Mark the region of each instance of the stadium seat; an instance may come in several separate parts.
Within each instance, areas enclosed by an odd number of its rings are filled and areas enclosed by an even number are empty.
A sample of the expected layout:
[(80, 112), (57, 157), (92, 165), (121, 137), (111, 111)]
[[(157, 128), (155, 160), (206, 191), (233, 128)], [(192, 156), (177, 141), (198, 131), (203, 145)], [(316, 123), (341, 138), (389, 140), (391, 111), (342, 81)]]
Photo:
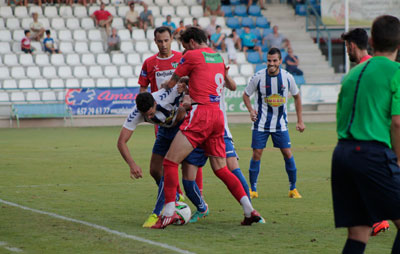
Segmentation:
[(88, 31), (88, 37), (90, 41), (102, 41), (102, 37), (100, 32), (101, 31), (97, 29), (93, 29)]
[(160, 16), (161, 15), (160, 12), (160, 8), (157, 6), (150, 6), (149, 5), (148, 10), (151, 10), (152, 12), (153, 17), (155, 18)]
[(115, 17), (116, 15), (117, 17), (117, 12), (115, 6), (111, 5), (107, 5), (105, 8), (106, 11), (111, 12), (109, 13)]
[[(184, 4), (182, 0), (169, 0), (169, 4), (177, 7), (182, 6), (184, 6)], [(177, 14), (178, 16), (178, 13)]]
[(9, 69), (8, 67), (1, 67), (0, 65), (0, 79), (6, 79), (10, 78)]
[(78, 30), (74, 30), (73, 35), (73, 39), (76, 41), (87, 41), (88, 39), (86, 33), (86, 31), (84, 30), (80, 30), (80, 29)]
[(165, 7), (161, 8), (161, 15), (165, 17), (168, 15), (175, 16), (175, 11), (173, 6), (163, 6)]
[(56, 95), (54, 91), (46, 91), (42, 93), (42, 100), (45, 101), (56, 101)]
[(236, 77), (233, 78), (233, 79), (237, 85), (246, 85), (246, 81), (244, 77), (238, 76)]
[(91, 42), (90, 45), (90, 52), (95, 53), (104, 53), (103, 43), (101, 42), (94, 41), (96, 42)]
[(75, 18), (68, 18), (66, 22), (66, 27), (71, 30), (80, 29), (80, 26), (79, 19)]
[(25, 70), (24, 67), (19, 66), (15, 66), (11, 68), (11, 76), (15, 79), (19, 79), (26, 78)]
[(111, 87), (124, 87), (126, 86), (125, 79), (123, 78), (113, 78), (111, 83)]
[(103, 54), (98, 54), (97, 57), (97, 63), (100, 65), (104, 65), (102, 66), (109, 65), (111, 64), (110, 55), (105, 53), (101, 53)]
[(224, 17), (216, 17), (216, 24), (221, 26), (222, 27), (226, 27), (226, 22)]
[(91, 18), (82, 18), (81, 21), (81, 27), (86, 30), (93, 29), (95, 28), (93, 19)]
[(50, 29), (50, 26), (49, 19), (45, 17), (43, 18), (39, 18), (38, 20), (41, 24), (42, 22), (43, 27), (46, 29)]
[(87, 53), (82, 55), (82, 64), (87, 66), (94, 65), (95, 65), (95, 59), (94, 55), (90, 53)]
[(264, 37), (273, 32), (274, 31), (270, 28), (264, 28), (263, 31), (263, 37)]
[(9, 100), (9, 96), (7, 92), (0, 92), (0, 102), (9, 102), (10, 98)]
[(110, 78), (116, 78), (120, 75), (118, 75), (118, 71), (117, 67), (113, 65), (108, 65), (110, 66), (105, 66), (104, 71), (104, 76)]
[(12, 79), (6, 79), (8, 80), (4, 80), (3, 83), (3, 88), (6, 89), (17, 89), (17, 84), (16, 80)]
[(66, 57), (66, 63), (71, 66), (74, 66), (82, 64), (80, 62), (80, 58), (78, 54), (68, 54)]
[(44, 16), (46, 16), (48, 18), (54, 18), (58, 17), (57, 7), (53, 6), (47, 6), (45, 7), (44, 8)]
[(158, 48), (156, 44), (155, 43), (151, 43), (150, 46), (150, 51), (153, 53), (157, 53), (158, 52)]
[(80, 87), (80, 84), (78, 79), (74, 78), (69, 78), (71, 79), (67, 79), (65, 82), (65, 87), (68, 88), (76, 88)]
[(254, 28), (250, 30), (250, 34), (251, 33), (257, 36), (257, 39), (260, 43), (262, 39), (261, 32), (259, 29), (255, 28)]
[(28, 30), (30, 29), (30, 25), (33, 21), (33, 19), (31, 18), (22, 18), (21, 21), (21, 28), (24, 30)]
[(306, 83), (303, 75), (293, 75), (294, 78), (297, 85), (305, 84)]
[[(190, 17), (189, 7), (188, 6), (184, 6), (180, 5), (181, 6), (177, 6), (176, 13), (177, 16), (181, 18)], [(179, 26), (179, 22), (178, 24), (175, 25)]]
[(30, 66), (34, 65), (34, 63), (33, 58), (31, 54), (22, 54), (20, 55), (19, 56), (19, 63), (24, 66)]
[(161, 16), (160, 17), (156, 17), (154, 20), (154, 23), (155, 27), (159, 27), (163, 25), (162, 24), (165, 20), (165, 18)]
[(14, 16), (18, 18), (23, 18), (28, 16), (28, 14), (27, 7), (23, 6), (16, 6), (14, 10)]
[(117, 34), (119, 35), (121, 41), (127, 41), (131, 40), (131, 35), (129, 30), (127, 29), (120, 29), (122, 30), (118, 30)]
[(239, 74), (238, 65), (234, 64), (229, 65), (230, 69), (229, 70), (229, 75), (232, 76), (238, 76)]
[(19, 65), (18, 61), (17, 56), (16, 54), (6, 54), (8, 55), (4, 55), (4, 64), (8, 66), (15, 66)]
[(29, 9), (29, 16), (32, 16), (32, 13), (36, 12), (39, 15), (37, 16), (42, 16), (43, 14), (43, 10), (41, 6), (40, 6), (32, 5), (34, 6), (30, 6)]
[(128, 78), (134, 76), (133, 69), (132, 71), (132, 66), (128, 65), (122, 65), (124, 66), (120, 66), (119, 71), (120, 76), (126, 78)]
[(285, 62), (284, 60), (288, 54), (285, 50), (281, 50), (281, 57), (283, 61), (284, 64)]
[(307, 14), (306, 8), (307, 8), (306, 4), (296, 4), (295, 10), (295, 14), (301, 16), (306, 16)]
[(238, 18), (234, 17), (231, 17), (227, 19), (226, 24), (229, 28), (233, 29), (237, 29), (241, 27), (240, 23)]
[(93, 78), (101, 78), (105, 75), (103, 75), (103, 71), (101, 67), (99, 66), (90, 66), (89, 69), (89, 76)]
[(9, 6), (0, 6), (0, 17), (5, 18), (9, 18), (13, 17), (13, 12), (11, 7)]
[(8, 30), (0, 30), (0, 41), (7, 42), (13, 41), (12, 40), (11, 32)]
[(51, 22), (51, 26), (53, 29), (58, 30), (65, 29), (65, 23), (63, 18), (53, 18)]
[(230, 5), (222, 5), (221, 10), (225, 13), (225, 17), (233, 17), (233, 14), (232, 9)]
[(18, 85), (19, 89), (29, 89), (33, 88), (32, 80), (30, 79), (22, 79), (18, 82), (19, 84)]
[(134, 72), (135, 76), (139, 77), (141, 73), (142, 66), (140, 65), (136, 65), (135, 68)]
[(23, 92), (12, 92), (11, 95), (11, 102), (24, 102), (25, 100), (25, 96)]
[(243, 17), (247, 17), (247, 7), (244, 5), (238, 5), (234, 7), (234, 15), (237, 16)]
[(249, 8), (249, 15), (254, 16), (262, 16), (261, 12), (261, 8), (257, 5), (251, 5)]
[(168, 0), (154, 0), (155, 5), (160, 7), (164, 7), (168, 6)]
[(74, 9), (74, 16), (77, 18), (84, 18), (88, 16), (86, 7), (82, 6), (75, 6)]
[(72, 71), (70, 66), (62, 66), (58, 68), (58, 76), (63, 79), (72, 78)]
[(75, 66), (73, 70), (73, 76), (77, 78), (82, 78), (80, 79), (88, 77), (87, 69), (86, 66)]
[(64, 42), (67, 41), (73, 41), (72, 34), (70, 30), (61, 30), (59, 31), (58, 32), (58, 36), (59, 40)]
[(136, 65), (137, 65), (141, 64), (140, 55), (136, 53), (132, 53), (127, 55), (127, 63), (133, 66)]
[[(121, 5), (123, 6), (119, 6), (117, 12), (119, 17), (125, 17), (127, 12), (130, 10), (129, 6), (127, 5)], [(136, 12), (137, 11), (136, 9), (136, 5), (135, 8)], [(140, 14), (140, 12), (137, 13)]]
[(148, 52), (149, 48), (148, 50), (148, 43), (145, 41), (138, 41), (137, 43), (136, 41), (135, 47), (135, 51), (141, 53), (143, 53)]
[(253, 66), (250, 64), (242, 64), (240, 68), (240, 71), (241, 75), (246, 76), (252, 76), (254, 73)]
[[(199, 19), (198, 17), (198, 22), (200, 26), (205, 28), (206, 27), (209, 25), (210, 25), (210, 18), (208, 17), (200, 17)], [(190, 21), (190, 25), (192, 21), (192, 20), (191, 18)]]
[(129, 87), (140, 87), (140, 85), (138, 83), (138, 78), (136, 77), (132, 77), (134, 78), (128, 78), (126, 82), (126, 86)]
[(141, 56), (142, 62), (143, 62), (148, 58), (154, 55), (154, 54), (150, 52), (145, 52), (147, 53), (143, 53)]
[(0, 18), (0, 28), (4, 29), (5, 27), (5, 26), (3, 18)]
[(194, 5), (196, 6), (192, 6), (190, 11), (191, 15), (192, 16), (198, 18), (203, 17), (204, 15), (202, 6), (198, 5)]
[(112, 64), (118, 65), (122, 65), (126, 64), (125, 55), (120, 53), (116, 53), (112, 54)]
[(255, 69), (255, 73), (256, 73), (261, 70), (264, 69), (268, 68), (267, 67), (267, 65), (265, 64), (257, 64)]
[(84, 78), (86, 79), (82, 79), (81, 82), (81, 87), (84, 88), (90, 88), (95, 87), (95, 81), (91, 78)]
[(257, 17), (256, 20), (256, 26), (260, 28), (269, 28), (270, 26), (266, 18), (264, 17)]
[(235, 6), (233, 5), (238, 5), (242, 2), (239, 0), (230, 0), (230, 5)]
[(183, 0), (185, 5), (188, 6), (190, 6), (197, 5), (197, 1), (195, 0)]
[(113, 28), (120, 29), (124, 29), (125, 27), (123, 19), (119, 17), (114, 17), (113, 19), (112, 26)]
[(56, 73), (56, 68), (53, 66), (47, 66), (43, 67), (42, 71), (43, 77), (50, 78), (56, 78), (58, 77)]
[(59, 47), (60, 51), (64, 54), (72, 53), (74, 52), (72, 42), (67, 41), (65, 42), (60, 42)]
[(100, 9), (98, 5), (92, 5), (94, 6), (90, 6), (88, 9), (88, 16), (91, 16), (95, 11)]
[(144, 30), (140, 29), (134, 29), (132, 32), (132, 39), (136, 41), (141, 40), (146, 40), (146, 39), (145, 35)]
[[(41, 42), (37, 41), (32, 41), (31, 44), (31, 48), (35, 49), (35, 54), (42, 53), (43, 53), (43, 51), (42, 47)], [(17, 51), (20, 51), (20, 42), (18, 43), (19, 45), (19, 50)]]
[(99, 78), (98, 80), (97, 78), (96, 87), (110, 87), (110, 82), (108, 78)]
[(14, 30), (13, 33), (13, 40), (19, 42), (25, 37), (24, 30), (20, 29), (16, 30)]
[(56, 95), (57, 96), (57, 100), (60, 101), (65, 101), (65, 90), (61, 90), (63, 91), (58, 91)]
[(50, 82), (50, 88), (64, 88), (64, 83), (63, 79), (55, 78), (56, 79), (51, 79)]
[(35, 79), (34, 82), (34, 88), (48, 88), (48, 83), (46, 79)]
[(68, 18), (73, 17), (73, 12), (71, 6), (60, 6), (59, 11), (59, 16), (64, 18)]
[(245, 53), (241, 52), (237, 52), (237, 58), (236, 60), (238, 64), (240, 64), (247, 63), (247, 59), (246, 58)]
[(254, 18), (248, 17), (243, 17), (242, 19), (241, 26), (243, 27), (247, 27), (254, 28), (255, 26), (253, 19)]
[[(74, 51), (80, 54), (88, 53), (89, 51), (87, 42), (81, 41), (77, 41), (79, 42), (76, 42), (74, 47)], [(62, 49), (61, 51), (63, 52)], [(68, 52), (71, 53), (73, 52)]]
[(20, 29), (21, 27), (20, 28), (20, 23), (18, 18), (8, 18), (6, 22), (6, 27), (11, 30)]
[(40, 68), (37, 66), (29, 66), (29, 68), (28, 66), (26, 70), (27, 74), (27, 77), (34, 79), (37, 79), (42, 78), (41, 71), (40, 73)]
[(35, 91), (28, 91), (26, 95), (26, 101), (29, 102), (37, 102), (41, 100), (40, 97), (40, 96), (39, 92)]

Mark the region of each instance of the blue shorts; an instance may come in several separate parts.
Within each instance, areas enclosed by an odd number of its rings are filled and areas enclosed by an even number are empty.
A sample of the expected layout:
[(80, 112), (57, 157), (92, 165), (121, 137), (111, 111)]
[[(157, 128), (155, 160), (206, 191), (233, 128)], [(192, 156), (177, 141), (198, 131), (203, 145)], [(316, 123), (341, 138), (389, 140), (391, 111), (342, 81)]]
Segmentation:
[(235, 150), (233, 140), (231, 138), (225, 137), (224, 138), (226, 150), (226, 158), (233, 157), (239, 158), (238, 157)]
[(252, 134), (252, 142), (251, 147), (254, 149), (263, 149), (267, 146), (266, 145), (269, 135), (271, 135), (274, 147), (279, 148), (289, 148), (291, 147), (291, 143), (288, 131), (270, 132), (261, 132), (253, 129)]

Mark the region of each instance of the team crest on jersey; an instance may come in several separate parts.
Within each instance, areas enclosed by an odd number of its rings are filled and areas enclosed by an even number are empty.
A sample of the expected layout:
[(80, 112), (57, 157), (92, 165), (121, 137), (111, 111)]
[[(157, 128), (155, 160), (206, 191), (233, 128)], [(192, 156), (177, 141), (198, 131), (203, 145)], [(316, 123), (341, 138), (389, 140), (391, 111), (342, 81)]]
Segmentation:
[(174, 69), (176, 69), (178, 65), (178, 63), (176, 62), (172, 62), (171, 64)]
[(278, 94), (274, 94), (270, 96), (265, 98), (265, 101), (269, 106), (274, 107), (278, 107), (286, 103), (286, 98), (281, 96), (281, 95)]
[(158, 65), (155, 65), (154, 67), (154, 71), (158, 71), (159, 69)]

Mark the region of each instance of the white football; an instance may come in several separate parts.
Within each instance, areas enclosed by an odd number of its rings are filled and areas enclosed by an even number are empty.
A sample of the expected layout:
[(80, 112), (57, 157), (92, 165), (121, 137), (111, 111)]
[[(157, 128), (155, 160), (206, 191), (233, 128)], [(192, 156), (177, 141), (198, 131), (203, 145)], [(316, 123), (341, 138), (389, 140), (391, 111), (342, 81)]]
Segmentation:
[(191, 211), (190, 206), (183, 202), (176, 202), (175, 206), (175, 210), (177, 214), (180, 218), (177, 222), (174, 223), (177, 225), (183, 225), (188, 223), (191, 217)]

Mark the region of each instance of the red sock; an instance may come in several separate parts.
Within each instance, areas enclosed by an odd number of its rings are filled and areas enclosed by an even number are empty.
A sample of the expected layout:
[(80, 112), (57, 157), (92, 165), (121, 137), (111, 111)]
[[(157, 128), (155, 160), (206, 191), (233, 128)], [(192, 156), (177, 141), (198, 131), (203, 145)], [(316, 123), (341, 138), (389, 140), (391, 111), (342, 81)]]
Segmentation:
[(165, 199), (165, 203), (173, 202), (175, 201), (177, 188), (179, 185), (179, 183), (178, 164), (169, 160), (165, 158), (164, 158), (163, 162), (164, 172), (164, 187)]
[(214, 172), (217, 177), (223, 181), (228, 188), (231, 193), (236, 199), (240, 204), (241, 197), (246, 196), (246, 194), (242, 186), (242, 185), (236, 176), (225, 166), (225, 167), (215, 171)]
[(180, 195), (183, 195), (183, 193), (180, 187), (180, 185), (178, 182), (177, 191)]
[(202, 167), (199, 167), (197, 172), (196, 179), (196, 184), (197, 184), (200, 191), (201, 196), (203, 193), (203, 176)]

